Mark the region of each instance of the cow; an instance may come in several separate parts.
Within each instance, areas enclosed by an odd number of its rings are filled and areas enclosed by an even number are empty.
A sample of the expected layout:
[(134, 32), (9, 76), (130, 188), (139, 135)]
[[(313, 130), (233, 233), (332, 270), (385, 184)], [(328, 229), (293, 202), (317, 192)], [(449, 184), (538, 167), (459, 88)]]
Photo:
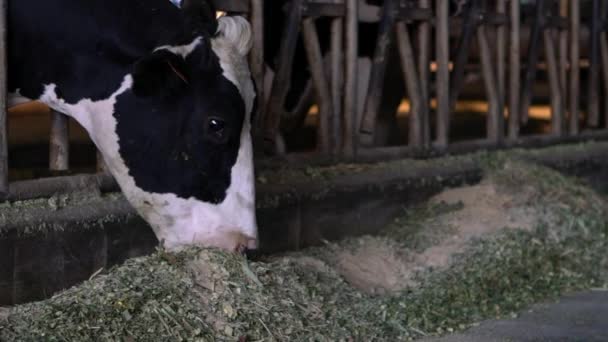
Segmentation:
[(213, 5), (204, 0), (182, 0), (177, 7), (168, 0), (14, 0), (8, 2), (8, 86), (10, 95), (39, 101), (74, 119), (87, 131), (127, 200), (152, 228), (157, 238), (167, 250), (178, 251), (189, 245), (216, 247), (240, 252), (257, 248), (257, 232), (251, 125), (256, 93), (246, 58), (253, 42), (250, 24), (241, 16), (216, 17)]

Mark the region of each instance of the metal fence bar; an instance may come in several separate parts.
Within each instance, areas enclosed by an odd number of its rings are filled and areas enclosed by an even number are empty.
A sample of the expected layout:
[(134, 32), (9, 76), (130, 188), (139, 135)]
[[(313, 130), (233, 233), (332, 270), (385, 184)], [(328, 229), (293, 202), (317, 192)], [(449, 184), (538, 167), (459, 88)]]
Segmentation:
[(270, 92), (270, 96), (266, 108), (266, 114), (264, 118), (264, 134), (265, 151), (270, 154), (277, 154), (277, 140), (281, 119), (281, 115), (284, 110), (284, 102), (288, 92), (290, 84), (291, 72), (301, 20), (304, 0), (294, 0), (290, 2), (289, 11), (286, 20), (286, 26), (282, 34), (280, 47), (278, 57), (278, 69), (276, 72)]
[(580, 5), (579, 0), (570, 0), (570, 49), (569, 53), (571, 63), (570, 68), (569, 101), (570, 99), (569, 108), (570, 115), (569, 126), (569, 132), (573, 135), (578, 134), (579, 130), (579, 96), (580, 74), (579, 60), (580, 58), (579, 44), (580, 34)]
[(378, 29), (378, 37), (372, 63), (368, 89), (364, 110), (359, 130), (359, 143), (364, 146), (371, 146), (373, 143), (378, 111), (379, 111), (383, 87), (384, 77), (386, 69), (388, 51), (392, 43), (392, 31), (396, 17), (396, 4), (397, 0), (385, 0), (383, 4), (381, 18)]
[(250, 61), (251, 71), (256, 87), (257, 109), (256, 118), (253, 126), (256, 130), (259, 129), (262, 121), (262, 114), (265, 112), (264, 93), (264, 21), (263, 0), (250, 0), (250, 18), (253, 34), (253, 43), (250, 55)]
[(4, 197), (8, 192), (9, 188), (8, 179), (8, 154), (7, 109), (7, 27), (7, 0), (0, 0), (0, 197)]
[(436, 129), (437, 133), (436, 143), (439, 147), (443, 147), (447, 146), (449, 138), (450, 113), (449, 72), (449, 2), (444, 0), (436, 0), (436, 60), (437, 68), (436, 75), (437, 117), (437, 125)]
[[(562, 107), (561, 130), (563, 135), (567, 126), (566, 123), (568, 100), (567, 84), (568, 78), (568, 29), (565, 27), (558, 30), (559, 48), (558, 52), (559, 60), (559, 77), (560, 89), (562, 97), (561, 103)], [(569, 10), (568, 5), (568, 0), (559, 0), (559, 14), (561, 18), (567, 19)]]
[(537, 65), (541, 48), (539, 43), (542, 38), (542, 34), (545, 24), (545, 0), (538, 0), (536, 3), (536, 8), (531, 35), (529, 41), (526, 66), (525, 68), (524, 81), (522, 87), (520, 99), (520, 113), (522, 123), (527, 123), (528, 120), (529, 108), (531, 104), (533, 88), (533, 84), (536, 78)]
[(479, 46), (484, 83), (489, 103), (489, 110), (487, 114), (487, 136), (490, 141), (497, 143), (502, 141), (503, 131), (503, 120), (502, 111), (503, 107), (498, 89), (497, 82), (492, 63), (491, 53), (485, 26), (484, 25), (480, 25), (477, 30), (477, 37)]
[(331, 125), (332, 144), (332, 152), (335, 156), (339, 154), (343, 145), (342, 132), (342, 110), (343, 80), (343, 52), (344, 22), (343, 18), (333, 18), (331, 25), (331, 92), (333, 107), (333, 113)]
[(561, 86), (559, 78), (559, 71), (557, 62), (555, 45), (554, 41), (553, 28), (546, 28), (544, 31), (545, 56), (547, 61), (548, 70), (549, 86), (550, 86), (552, 134), (558, 136), (562, 135), (563, 115), (563, 99), (561, 90)]
[(585, 141), (604, 141), (608, 140), (608, 130), (595, 130), (583, 132), (576, 136), (563, 136), (559, 137), (545, 134), (521, 136), (513, 140), (507, 140), (502, 144), (498, 145), (486, 139), (480, 139), (455, 142), (443, 148), (435, 147), (423, 153), (418, 149), (411, 146), (397, 146), (365, 148), (360, 149), (356, 161), (363, 162), (385, 161), (386, 160), (404, 158), (419, 158), (438, 157), (444, 155), (449, 155), (471, 153), (481, 150), (497, 150), (509, 148), (540, 148), (558, 144), (574, 143)]
[(314, 19), (309, 17), (302, 20), (302, 31), (304, 40), (304, 44), (310, 67), (319, 110), (317, 129), (318, 134), (317, 139), (317, 149), (322, 153), (328, 153), (330, 150), (330, 121), (333, 116), (332, 109), (332, 99), (330, 89), (325, 74), (324, 62), (320, 46)]
[(358, 71), (358, 12), (359, 0), (345, 0), (345, 8), (346, 12), (345, 21), (345, 62), (346, 66), (345, 75), (345, 89), (344, 93), (343, 118), (344, 129), (342, 134), (344, 147), (343, 152), (346, 156), (351, 156), (355, 154), (356, 145), (355, 136), (357, 121), (357, 107), (358, 79), (357, 75)]
[(119, 191), (120, 189), (112, 176), (107, 174), (82, 174), (76, 175), (18, 181), (11, 183), (10, 191), (2, 200), (15, 201), (27, 200), (42, 197), (49, 197), (59, 193), (67, 193), (85, 190), (102, 193)]
[(510, 24), (509, 61), (509, 139), (513, 140), (517, 138), (519, 134), (519, 127), (520, 114), (519, 109), (520, 75), (520, 5), (519, 1), (511, 1), (510, 12), (511, 23)]
[[(500, 114), (503, 121), (504, 109), (503, 107), (506, 102), (506, 53), (507, 45), (506, 38), (507, 24), (502, 24), (497, 27), (496, 50), (496, 63), (497, 85), (498, 95), (501, 103)], [(500, 15), (506, 15), (506, 0), (497, 0), (496, 7), (496, 12)], [(501, 133), (501, 135), (504, 135), (504, 121)]]
[(606, 31), (607, 29), (606, 25), (608, 20), (608, 2), (602, 0), (601, 9), (601, 13), (603, 26), (601, 31), (600, 38), (600, 49), (601, 63), (602, 75), (604, 86), (604, 126), (608, 128), (608, 40), (608, 35)]
[[(418, 68), (420, 85), (422, 101), (426, 104), (421, 108), (422, 144), (426, 147), (428, 147), (430, 143), (430, 116), (429, 93), (430, 72), (429, 68), (431, 49), (431, 24), (429, 20), (424, 20), (419, 24), (418, 31)], [(431, 0), (419, 0), (418, 6), (422, 9), (431, 9)]]
[[(456, 102), (458, 99), (461, 88), (464, 81), (465, 71), (468, 61), (469, 55), (477, 29), (479, 25), (481, 12), (480, 7), (480, 0), (472, 0), (465, 5), (464, 11), (463, 28), (459, 40), (453, 63), (453, 69), (450, 82), (450, 110), (454, 110)], [(438, 21), (443, 19), (438, 19)]]
[(425, 106), (420, 85), (419, 74), (416, 67), (416, 61), (414, 55), (409, 33), (406, 25), (404, 21), (399, 21), (396, 25), (397, 45), (400, 57), (401, 64), (407, 91), (411, 104), (410, 108), (409, 125), (409, 144), (420, 148), (423, 144), (423, 131), (422, 114), (425, 110)]
[(52, 171), (65, 171), (69, 169), (69, 118), (62, 113), (52, 110), (51, 111), (50, 141), (49, 148), (49, 169)]
[(599, 123), (599, 59), (599, 37), (600, 33), (599, 4), (599, 0), (593, 0), (592, 4), (591, 23), (590, 28), (591, 32), (590, 37), (589, 64), (589, 71), (587, 91), (587, 125), (590, 127), (597, 127)]

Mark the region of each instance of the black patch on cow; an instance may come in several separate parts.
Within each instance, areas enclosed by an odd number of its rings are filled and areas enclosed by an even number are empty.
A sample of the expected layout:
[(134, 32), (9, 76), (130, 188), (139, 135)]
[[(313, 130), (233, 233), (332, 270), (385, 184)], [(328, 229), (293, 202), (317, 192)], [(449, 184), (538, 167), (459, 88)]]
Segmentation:
[(135, 63), (132, 73), (133, 79), (133, 84), (132, 88), (135, 95), (144, 97), (149, 96), (165, 96), (170, 97), (177, 96), (184, 91), (185, 87), (189, 84), (190, 75), (186, 72), (187, 67), (183, 58), (174, 54), (167, 50), (159, 50), (144, 58)]
[(39, 98), (47, 84), (56, 84), (56, 91), (61, 93), (64, 100), (69, 103), (76, 103), (86, 97), (94, 101), (107, 98), (118, 88), (134, 62), (157, 47), (166, 44), (176, 44), (178, 40), (186, 40), (190, 38), (181, 23), (183, 14), (168, 1), (164, 0), (89, 0), (85, 1), (75, 0), (20, 0), (8, 2), (8, 33), (9, 91), (19, 90), (22, 95), (35, 99)]
[(191, 10), (197, 2), (199, 7), (208, 6), (206, 0), (194, 0), (188, 9), (180, 10), (167, 0), (52, 0), (16, 0), (8, 2), (8, 70), (9, 92), (19, 89), (23, 96), (35, 99), (39, 98), (47, 84), (56, 84), (56, 91), (61, 91), (64, 100), (69, 103), (76, 103), (85, 97), (94, 101), (107, 98), (119, 87), (125, 74), (131, 71), (132, 64), (159, 46), (189, 44), (196, 35), (207, 35), (218, 27), (214, 17), (207, 22), (196, 22), (190, 18), (201, 18), (200, 11)]
[[(171, 193), (183, 198), (193, 197), (206, 202), (219, 203), (224, 200), (231, 178), (231, 171), (236, 161), (240, 144), (240, 137), (245, 115), (245, 104), (236, 86), (224, 77), (216, 56), (215, 63), (205, 59), (207, 46), (202, 44), (183, 62), (181, 71), (189, 80), (188, 84), (180, 84), (180, 93), (175, 94), (170, 87), (171, 94), (139, 95), (130, 90), (118, 97), (115, 108), (117, 121), (117, 131), (119, 138), (120, 154), (139, 188), (152, 193)], [(174, 55), (170, 54), (164, 56), (169, 60), (173, 60)], [(162, 61), (156, 61), (159, 65), (163, 65)]]

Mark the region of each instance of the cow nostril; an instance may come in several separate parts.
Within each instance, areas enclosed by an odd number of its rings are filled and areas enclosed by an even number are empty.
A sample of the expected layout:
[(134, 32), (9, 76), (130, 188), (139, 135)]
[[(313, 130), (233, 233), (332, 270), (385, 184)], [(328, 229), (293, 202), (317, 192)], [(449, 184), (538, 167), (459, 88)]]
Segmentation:
[(262, 255), (259, 249), (252, 249), (246, 248), (243, 253), (246, 258), (252, 261), (256, 261), (261, 259), (262, 257)]

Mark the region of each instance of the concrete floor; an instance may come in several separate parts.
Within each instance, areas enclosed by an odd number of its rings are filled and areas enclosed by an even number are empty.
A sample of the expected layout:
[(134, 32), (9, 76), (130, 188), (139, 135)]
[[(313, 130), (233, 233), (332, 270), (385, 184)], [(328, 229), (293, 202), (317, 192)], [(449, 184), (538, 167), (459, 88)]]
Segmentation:
[(608, 341), (608, 291), (588, 291), (565, 296), (555, 303), (538, 304), (515, 319), (491, 320), (483, 322), (478, 326), (461, 333), (449, 335), (439, 338), (425, 339), (426, 342), (477, 342), (512, 341)]

